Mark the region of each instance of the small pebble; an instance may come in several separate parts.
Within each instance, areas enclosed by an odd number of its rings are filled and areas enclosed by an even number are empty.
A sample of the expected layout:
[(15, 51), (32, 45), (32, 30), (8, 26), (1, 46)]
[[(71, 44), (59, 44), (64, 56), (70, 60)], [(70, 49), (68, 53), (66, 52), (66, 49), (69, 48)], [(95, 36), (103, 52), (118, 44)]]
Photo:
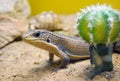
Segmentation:
[(0, 50), (0, 56), (3, 54)]
[(0, 59), (0, 62), (4, 61)]
[(34, 62), (35, 65), (39, 65), (39, 62)]
[(113, 71), (109, 72), (103, 72), (102, 75), (108, 79), (110, 79), (114, 77), (115, 73), (116, 72)]

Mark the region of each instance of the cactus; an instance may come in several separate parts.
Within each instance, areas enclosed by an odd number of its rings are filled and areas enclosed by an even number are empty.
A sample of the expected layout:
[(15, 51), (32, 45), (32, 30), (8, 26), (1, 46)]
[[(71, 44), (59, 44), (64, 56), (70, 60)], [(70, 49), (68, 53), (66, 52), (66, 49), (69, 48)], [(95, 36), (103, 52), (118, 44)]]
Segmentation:
[(105, 5), (99, 5), (95, 6), (87, 7), (87, 9), (83, 10), (82, 11), (78, 16), (77, 19), (78, 17), (77, 21), (77, 25), (79, 32), (79, 33), (82, 37), (82, 38), (88, 42), (92, 42), (105, 44), (111, 42), (113, 42), (115, 40), (119, 33), (120, 27), (120, 16), (118, 12), (110, 7)]
[(81, 13), (80, 12), (77, 18), (77, 26), (79, 33), (84, 40), (89, 43), (90, 43), (90, 52), (91, 64), (95, 64), (94, 71), (92, 77), (92, 79), (94, 75), (99, 74), (104, 71), (109, 71), (113, 70), (112, 57), (112, 41), (113, 43), (118, 36), (119, 36), (120, 28), (120, 16), (117, 10), (114, 9), (109, 6), (103, 5), (95, 5), (97, 6), (92, 6), (88, 7), (85, 9), (83, 9)]

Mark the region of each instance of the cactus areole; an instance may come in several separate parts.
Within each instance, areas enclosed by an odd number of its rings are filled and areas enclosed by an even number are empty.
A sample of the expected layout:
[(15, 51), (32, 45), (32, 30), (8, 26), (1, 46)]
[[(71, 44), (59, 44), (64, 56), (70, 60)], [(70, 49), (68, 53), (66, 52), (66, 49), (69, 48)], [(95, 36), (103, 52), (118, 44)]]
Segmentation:
[(92, 42), (95, 43), (99, 43), (104, 44), (109, 43), (115, 41), (115, 40), (118, 36), (120, 31), (120, 16), (118, 12), (110, 7), (111, 6), (101, 5), (95, 5), (97, 6), (92, 6), (88, 7), (85, 9), (83, 9), (81, 13), (80, 12), (77, 18), (77, 27), (79, 31), (79, 33), (84, 40), (90, 43)]

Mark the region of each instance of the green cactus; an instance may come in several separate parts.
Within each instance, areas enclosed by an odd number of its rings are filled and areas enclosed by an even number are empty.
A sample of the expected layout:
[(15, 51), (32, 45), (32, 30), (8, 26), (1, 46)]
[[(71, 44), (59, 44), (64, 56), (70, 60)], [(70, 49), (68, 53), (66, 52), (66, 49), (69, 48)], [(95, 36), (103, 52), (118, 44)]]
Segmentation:
[(90, 49), (91, 63), (94, 64), (95, 64), (94, 75), (98, 74), (104, 71), (111, 71), (113, 69), (112, 58), (112, 41), (113, 43), (118, 36), (120, 31), (120, 16), (117, 10), (112, 9), (110, 6), (102, 5), (95, 5), (97, 6), (92, 6), (88, 7), (85, 9), (83, 9), (81, 13), (80, 12), (77, 18), (77, 26), (79, 33), (84, 40), (89, 43), (90, 43)]
[(82, 38), (88, 42), (92, 42), (105, 44), (111, 42), (113, 42), (115, 40), (119, 33), (120, 27), (120, 16), (118, 12), (110, 7), (105, 5), (99, 5), (95, 6), (92, 6), (88, 7), (79, 14), (77, 20), (77, 26), (80, 34)]

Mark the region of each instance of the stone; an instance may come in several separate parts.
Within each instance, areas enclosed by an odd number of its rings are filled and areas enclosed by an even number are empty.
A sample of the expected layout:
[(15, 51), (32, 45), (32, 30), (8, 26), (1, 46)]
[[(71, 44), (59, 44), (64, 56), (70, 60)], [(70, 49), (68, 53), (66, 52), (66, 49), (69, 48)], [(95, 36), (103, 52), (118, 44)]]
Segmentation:
[[(0, 15), (7, 15), (11, 16), (15, 18), (19, 18), (20, 19), (29, 17), (31, 12), (30, 13), (30, 9), (29, 5), (28, 0), (0, 0)], [(9, 3), (9, 4), (8, 5), (8, 3)]]

